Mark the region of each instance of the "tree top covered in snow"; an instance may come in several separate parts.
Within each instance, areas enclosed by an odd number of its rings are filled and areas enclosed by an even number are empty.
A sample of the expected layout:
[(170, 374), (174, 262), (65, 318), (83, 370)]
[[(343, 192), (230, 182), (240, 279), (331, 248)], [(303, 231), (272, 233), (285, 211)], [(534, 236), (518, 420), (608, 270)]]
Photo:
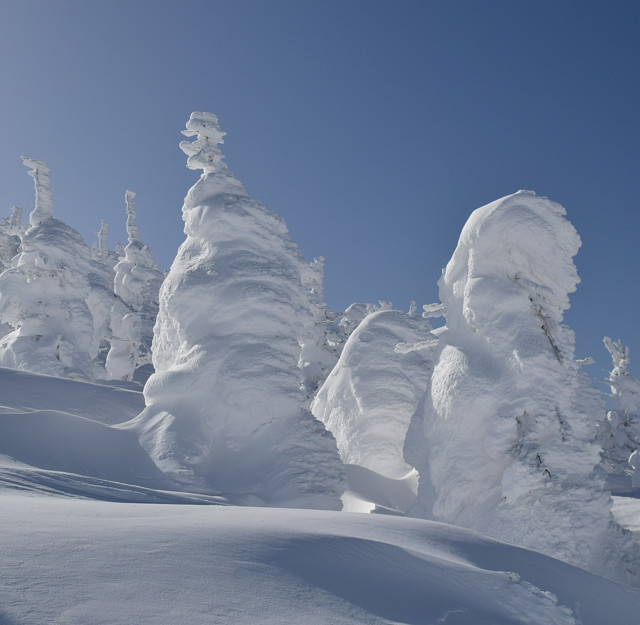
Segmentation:
[(182, 131), (185, 136), (190, 137), (197, 136), (196, 141), (182, 141), (179, 146), (188, 157), (187, 168), (195, 170), (202, 169), (205, 173), (213, 173), (227, 166), (220, 162), (225, 157), (217, 145), (224, 143), (223, 137), (227, 134), (220, 128), (217, 116), (211, 113), (201, 112), (193, 112), (186, 125), (186, 130)]
[(126, 190), (125, 195), (127, 219), (126, 224), (126, 228), (129, 244), (139, 239), (139, 233), (138, 228), (135, 222), (136, 214), (134, 201), (135, 199), (136, 193), (130, 190)]
[(53, 208), (52, 189), (49, 174), (49, 168), (44, 162), (24, 156), (23, 155), (22, 160), (25, 166), (30, 168), (29, 174), (34, 180), (36, 198), (34, 210), (30, 213), (30, 226), (36, 226), (46, 219), (53, 216)]

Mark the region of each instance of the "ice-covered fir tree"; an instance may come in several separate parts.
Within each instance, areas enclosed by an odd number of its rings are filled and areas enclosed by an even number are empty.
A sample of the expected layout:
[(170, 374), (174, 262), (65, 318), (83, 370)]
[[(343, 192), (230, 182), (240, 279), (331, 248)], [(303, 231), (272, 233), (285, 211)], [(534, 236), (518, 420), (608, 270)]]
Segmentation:
[(130, 425), (139, 429), (142, 443), (161, 468), (193, 487), (226, 495), (233, 501), (278, 506), (340, 508), (339, 498), (344, 489), (343, 470), (333, 438), (306, 408), (300, 368), (301, 346), (311, 318), (309, 291), (303, 280), (309, 267), (290, 238), (283, 220), (250, 197), (227, 167), (218, 146), (224, 137), (215, 114), (193, 113), (183, 134), (196, 140), (181, 142), (190, 169), (204, 171), (186, 197), (183, 209), (186, 237), (161, 288), (159, 312), (153, 342), (154, 373), (145, 386), (146, 410)]
[(30, 214), (28, 226), (21, 235), (20, 252), (12, 266), (0, 275), (0, 321), (11, 326), (12, 331), (5, 335), (0, 343), (0, 365), (65, 377), (94, 379), (92, 360), (93, 344), (93, 318), (87, 302), (89, 292), (90, 250), (78, 232), (53, 216), (53, 201), (48, 166), (40, 161), (23, 157), (24, 164), (30, 168), (29, 174), (34, 178), (36, 195), (35, 208)]
[(109, 377), (113, 379), (132, 380), (143, 366), (151, 364), (151, 346), (153, 338), (153, 330), (158, 310), (159, 292), (164, 276), (154, 263), (151, 251), (140, 239), (137, 225), (134, 200), (136, 193), (127, 189), (125, 196), (127, 220), (126, 227), (128, 243), (115, 267), (114, 291), (118, 299), (114, 301), (111, 313), (111, 325), (113, 336), (109, 353), (107, 357), (106, 366)]
[(599, 446), (594, 442), (597, 420), (605, 407), (574, 357), (574, 334), (562, 321), (571, 294), (579, 280), (573, 260), (581, 241), (560, 205), (529, 192), (518, 192), (474, 211), (461, 233), (458, 245), (439, 282), (440, 296), (446, 308), (447, 327), (441, 334), (436, 362), (424, 404), (423, 421), (427, 446), (421, 459), (415, 458), (421, 472), (420, 495), (423, 510), (431, 509), (434, 518), (472, 528), (590, 569), (624, 578), (632, 564), (631, 545), (611, 518), (611, 501), (593, 467), (599, 462)]

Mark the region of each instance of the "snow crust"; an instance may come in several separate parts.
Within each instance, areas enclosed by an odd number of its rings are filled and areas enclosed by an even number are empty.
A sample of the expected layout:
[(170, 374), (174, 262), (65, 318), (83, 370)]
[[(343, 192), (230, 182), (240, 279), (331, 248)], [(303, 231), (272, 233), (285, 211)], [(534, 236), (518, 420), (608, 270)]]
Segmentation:
[(305, 399), (300, 368), (301, 346), (314, 319), (311, 294), (303, 282), (309, 267), (288, 235), (283, 219), (250, 198), (224, 162), (218, 147), (223, 135), (213, 114), (193, 113), (187, 125), (186, 136), (197, 136), (196, 141), (180, 143), (188, 158), (188, 167), (204, 169), (204, 173), (188, 193), (182, 209), (186, 235), (160, 292), (160, 307), (154, 332), (153, 359), (155, 370), (144, 389), (147, 408), (131, 426), (139, 431), (142, 443), (161, 468), (190, 487), (223, 494), (233, 500), (274, 505), (339, 509), (345, 476), (333, 438), (303, 406)]
[(434, 369), (421, 416), (427, 448), (411, 457), (421, 473), (419, 497), (423, 512), (431, 509), (435, 518), (475, 529), (585, 567), (624, 578), (636, 555), (627, 537), (611, 522), (611, 500), (604, 488), (604, 480), (592, 471), (600, 459), (595, 437), (597, 420), (604, 411), (602, 401), (574, 359), (574, 333), (560, 322), (579, 279), (572, 260), (581, 242), (560, 205), (530, 192), (518, 192), (474, 211), (463, 229), (459, 243), (439, 282), (441, 299), (446, 309), (446, 326), (441, 335)]

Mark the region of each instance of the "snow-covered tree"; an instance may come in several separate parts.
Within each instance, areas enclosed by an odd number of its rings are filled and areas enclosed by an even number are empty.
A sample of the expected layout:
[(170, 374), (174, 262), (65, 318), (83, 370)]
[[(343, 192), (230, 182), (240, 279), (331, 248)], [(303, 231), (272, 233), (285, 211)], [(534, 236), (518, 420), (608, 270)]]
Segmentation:
[(97, 232), (98, 242), (92, 249), (92, 261), (89, 268), (88, 276), (90, 288), (87, 300), (93, 319), (93, 348), (94, 374), (96, 378), (109, 379), (113, 377), (107, 369), (106, 361), (113, 344), (118, 341), (118, 335), (113, 333), (112, 322), (112, 311), (114, 307), (120, 306), (125, 310), (124, 314), (131, 311), (114, 293), (115, 266), (119, 259), (115, 251), (109, 250), (107, 245), (108, 225), (106, 221), (101, 221), (101, 229)]
[(53, 216), (53, 201), (48, 167), (40, 161), (23, 157), (24, 164), (30, 168), (29, 174), (34, 178), (36, 195), (35, 208), (30, 214), (28, 227), (21, 236), (20, 252), (12, 266), (0, 275), (0, 320), (13, 328), (0, 342), (0, 365), (64, 377), (93, 379), (92, 357), (93, 319), (86, 300), (89, 292), (88, 276), (90, 261), (90, 250), (78, 232)]
[(607, 381), (610, 387), (613, 404), (613, 409), (608, 411), (605, 418), (599, 424), (598, 439), (602, 447), (602, 464), (607, 473), (623, 475), (633, 472), (633, 468), (629, 464), (629, 458), (640, 446), (640, 417), (638, 413), (640, 406), (640, 381), (628, 373), (627, 369), (629, 362), (629, 349), (622, 345), (621, 341), (614, 342), (608, 337), (604, 337), (604, 343), (612, 358), (613, 366)]
[(459, 243), (439, 282), (441, 300), (446, 308), (447, 327), (441, 333), (436, 363), (424, 403), (423, 421), (427, 446), (420, 458), (415, 450), (412, 459), (421, 472), (419, 495), (423, 511), (431, 509), (435, 518), (471, 528), (545, 553), (589, 569), (625, 577), (630, 555), (633, 548), (611, 518), (611, 500), (593, 467), (599, 462), (599, 446), (594, 442), (597, 420), (604, 409), (603, 402), (574, 358), (574, 334), (561, 320), (579, 280), (573, 260), (581, 241), (560, 205), (530, 192), (518, 192), (474, 211), (461, 233)]
[(323, 298), (324, 258), (317, 258), (306, 267), (306, 273), (303, 272), (303, 283), (307, 289), (310, 301), (309, 306), (310, 314), (307, 320), (307, 329), (301, 333), (299, 366), (302, 374), (302, 385), (306, 399), (306, 406), (309, 407), (318, 390), (337, 362), (346, 339), (344, 333), (339, 325), (340, 313), (334, 313), (330, 311)]
[(405, 462), (403, 452), (406, 434), (412, 417), (426, 390), (437, 340), (432, 334), (428, 320), (396, 310), (380, 310), (367, 315), (349, 337), (337, 364), (317, 394), (312, 405), (313, 412), (335, 436), (343, 463), (363, 466), (386, 477), (398, 480), (414, 468)]
[(7, 229), (13, 234), (19, 234), (23, 229), (22, 219), (23, 211), (22, 207), (17, 206), (13, 206), (10, 211), (10, 215), (7, 222)]
[(106, 364), (108, 376), (113, 379), (132, 380), (140, 368), (151, 363), (151, 346), (153, 338), (153, 330), (158, 310), (159, 290), (164, 277), (155, 264), (150, 249), (141, 241), (135, 220), (136, 216), (134, 201), (136, 193), (127, 189), (125, 196), (127, 220), (126, 225), (128, 243), (115, 267), (114, 292), (119, 299), (114, 302), (111, 314), (111, 327), (113, 336)]
[(232, 501), (280, 506), (340, 508), (339, 498), (344, 489), (343, 469), (333, 438), (303, 406), (306, 398), (301, 387), (300, 351), (311, 317), (309, 290), (303, 281), (309, 267), (288, 235), (284, 220), (251, 198), (227, 167), (218, 146), (224, 137), (215, 114), (193, 113), (183, 134), (197, 140), (181, 142), (188, 168), (204, 172), (186, 196), (183, 211), (186, 237), (161, 288), (159, 313), (154, 333), (153, 356), (155, 371), (145, 386), (146, 410), (130, 425), (139, 429), (142, 443), (162, 469), (194, 487), (228, 496)]

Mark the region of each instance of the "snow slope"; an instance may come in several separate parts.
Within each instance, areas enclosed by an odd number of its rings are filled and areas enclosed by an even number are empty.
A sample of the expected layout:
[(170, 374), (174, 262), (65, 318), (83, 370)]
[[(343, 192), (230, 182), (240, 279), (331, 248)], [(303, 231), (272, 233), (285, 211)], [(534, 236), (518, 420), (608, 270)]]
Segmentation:
[(125, 422), (137, 415), (144, 407), (144, 399), (140, 390), (133, 390), (134, 384), (131, 389), (101, 384), (72, 380), (0, 367), (0, 384), (3, 391), (0, 397), (0, 405), (25, 412), (50, 409), (88, 418), (109, 425)]
[(0, 533), (0, 579), (4, 580), (0, 616), (1, 625), (130, 623), (161, 625), (220, 623), (389, 624), (510, 625), (530, 623), (549, 625), (630, 625), (637, 623), (640, 601), (637, 591), (532, 552), (494, 541), (462, 529), (419, 520), (331, 512), (203, 506), (130, 505), (6, 494), (2, 496), (4, 532)]

